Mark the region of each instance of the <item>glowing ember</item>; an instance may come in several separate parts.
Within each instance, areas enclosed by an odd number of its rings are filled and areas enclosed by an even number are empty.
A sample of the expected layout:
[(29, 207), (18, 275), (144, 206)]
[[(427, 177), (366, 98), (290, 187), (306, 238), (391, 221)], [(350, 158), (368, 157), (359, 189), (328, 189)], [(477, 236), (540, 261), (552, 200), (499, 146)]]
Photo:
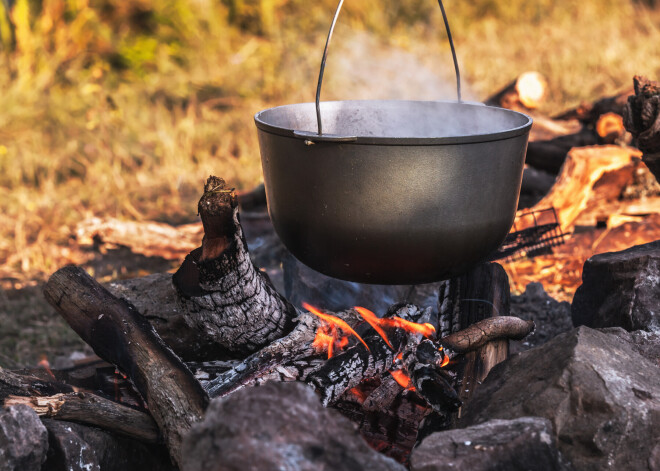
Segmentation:
[(350, 389), (350, 392), (358, 399), (360, 403), (362, 403), (367, 399), (368, 395), (365, 391), (362, 390), (358, 387), (354, 387)]
[(323, 325), (317, 329), (316, 336), (313, 345), (317, 350), (327, 350), (329, 359), (333, 356), (335, 347), (340, 350), (347, 346), (349, 341), (347, 335), (340, 335), (340, 330), (346, 334), (355, 336), (369, 351), (369, 348), (362, 338), (343, 320), (331, 315), (324, 313), (307, 303), (303, 302), (303, 307), (323, 321)]
[(390, 370), (390, 373), (397, 383), (404, 388), (415, 392), (415, 388), (410, 384), (411, 380), (409, 376), (402, 370)]

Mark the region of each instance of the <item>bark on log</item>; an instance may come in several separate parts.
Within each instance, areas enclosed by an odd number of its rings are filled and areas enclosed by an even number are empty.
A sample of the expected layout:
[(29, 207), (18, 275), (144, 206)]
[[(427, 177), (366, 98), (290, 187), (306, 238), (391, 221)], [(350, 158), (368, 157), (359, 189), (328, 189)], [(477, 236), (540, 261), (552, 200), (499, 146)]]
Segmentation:
[(78, 244), (85, 246), (98, 245), (103, 245), (107, 247), (120, 246), (127, 246), (134, 252), (150, 257), (160, 257), (169, 260), (180, 260), (199, 245), (199, 240), (203, 233), (202, 226), (198, 223), (176, 226), (150, 221), (125, 221), (114, 218), (101, 218), (95, 217), (84, 220), (77, 225), (74, 232)]
[(9, 396), (4, 402), (4, 407), (21, 404), (31, 407), (39, 416), (58, 420), (71, 421), (94, 426), (148, 443), (156, 443), (159, 437), (159, 433), (157, 425), (149, 414), (90, 393), (76, 392), (78, 393), (60, 394), (44, 397), (33, 397)]
[(534, 330), (534, 322), (510, 316), (499, 316), (481, 320), (458, 332), (442, 338), (441, 342), (444, 347), (457, 353), (465, 353), (479, 349), (491, 341), (506, 338), (513, 340), (521, 340)]
[(133, 307), (113, 296), (79, 267), (65, 267), (53, 274), (43, 288), (47, 300), (65, 319), (74, 330), (89, 344), (100, 357), (116, 365), (131, 378), (144, 398), (164, 437), (174, 461), (179, 463), (182, 438), (192, 424), (201, 418), (208, 402), (208, 397), (188, 369), (162, 341), (153, 328)]
[(290, 332), (296, 326), (293, 320), (297, 315), (295, 308), (274, 289), (267, 276), (251, 263), (240, 223), (237, 200), (221, 178), (210, 177), (205, 185), (204, 194), (200, 200), (199, 211), (206, 232), (201, 247), (190, 254), (172, 279), (179, 295), (180, 309), (184, 312), (188, 326), (204, 337), (202, 341), (215, 343), (218, 347), (218, 359), (242, 358), (261, 349)]
[(484, 103), (488, 105), (526, 112), (530, 110), (535, 109), (542, 103), (547, 91), (547, 81), (540, 73), (531, 71), (522, 74), (498, 92), (487, 99)]
[(634, 88), (635, 94), (629, 98), (623, 114), (625, 127), (634, 137), (639, 148), (643, 153), (642, 160), (660, 182), (660, 84), (641, 76), (634, 76)]

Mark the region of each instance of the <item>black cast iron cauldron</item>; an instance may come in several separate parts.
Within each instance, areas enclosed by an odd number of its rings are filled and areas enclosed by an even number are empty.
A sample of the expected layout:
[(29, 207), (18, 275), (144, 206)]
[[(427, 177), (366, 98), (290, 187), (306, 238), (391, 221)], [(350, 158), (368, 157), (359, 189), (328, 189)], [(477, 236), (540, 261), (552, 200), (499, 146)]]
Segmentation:
[[(316, 116), (314, 103), (286, 105), (261, 111), (255, 117), (259, 139), (269, 213), (276, 231), (288, 249), (305, 264), (327, 275), (358, 282), (389, 284), (412, 284), (436, 281), (458, 275), (484, 259), (501, 244), (512, 225), (519, 195), (531, 118), (518, 112), (459, 101), (455, 102), (423, 101), (344, 101), (319, 103), (320, 88), (328, 43), (341, 5), (340, 1), (328, 38), (317, 89)], [(327, 132), (322, 132), (321, 115)]]

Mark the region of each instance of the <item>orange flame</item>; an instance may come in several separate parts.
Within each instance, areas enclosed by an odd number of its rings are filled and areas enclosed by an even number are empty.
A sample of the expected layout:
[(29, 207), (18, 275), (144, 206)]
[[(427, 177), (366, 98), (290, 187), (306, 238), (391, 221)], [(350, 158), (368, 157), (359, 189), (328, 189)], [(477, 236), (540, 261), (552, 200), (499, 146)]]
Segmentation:
[(409, 376), (401, 370), (390, 370), (390, 373), (397, 383), (404, 388), (415, 392), (415, 387), (410, 385), (411, 381)]
[(40, 366), (54, 379), (56, 379), (56, 378), (51, 369), (50, 366), (48, 359), (46, 355), (41, 355), (40, 360), (37, 365)]
[(442, 362), (440, 366), (442, 368), (443, 368), (448, 365), (450, 361), (449, 356), (445, 354)]
[(302, 306), (310, 312), (320, 318), (325, 323), (317, 331), (313, 346), (320, 350), (327, 349), (329, 359), (333, 356), (335, 343), (341, 349), (345, 347), (348, 343), (348, 336), (339, 336), (338, 329), (346, 333), (354, 336), (369, 350), (368, 346), (362, 338), (343, 320), (331, 315), (323, 313), (318, 309), (303, 301)]
[(381, 319), (376, 316), (373, 312), (365, 308), (356, 305), (355, 309), (363, 318), (367, 322), (371, 325), (374, 329), (383, 339), (390, 348), (394, 348), (390, 342), (386, 334), (380, 325)]
[(387, 327), (401, 328), (407, 331), (412, 332), (418, 333), (422, 335), (427, 338), (432, 338), (436, 331), (435, 330), (434, 326), (429, 323), (419, 324), (405, 320), (395, 316), (396, 317), (381, 319), (382, 323)]
[(380, 318), (371, 311), (365, 308), (356, 305), (355, 309), (363, 318), (367, 322), (371, 325), (387, 344), (391, 349), (393, 347), (386, 334), (382, 328), (400, 328), (410, 332), (419, 333), (427, 338), (432, 338), (435, 333), (435, 328), (430, 323), (419, 324), (402, 319), (398, 317), (384, 318)]

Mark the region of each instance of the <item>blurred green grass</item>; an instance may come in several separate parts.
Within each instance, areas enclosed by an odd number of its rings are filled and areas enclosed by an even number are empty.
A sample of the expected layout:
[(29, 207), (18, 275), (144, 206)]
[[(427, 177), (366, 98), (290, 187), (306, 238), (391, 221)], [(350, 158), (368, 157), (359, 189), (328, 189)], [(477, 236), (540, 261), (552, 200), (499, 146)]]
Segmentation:
[[(10, 8), (0, 6), (0, 275), (4, 288), (41, 280), (64, 263), (79, 263), (86, 257), (70, 239), (71, 228), (84, 217), (105, 215), (131, 219), (153, 219), (179, 223), (195, 220), (198, 194), (206, 175), (218, 174), (242, 189), (257, 184), (262, 176), (252, 116), (256, 111), (274, 105), (312, 100), (319, 60), (336, 1), (268, 0), (15, 0)], [(445, 1), (465, 79), (478, 98), (484, 98), (525, 70), (536, 70), (548, 77), (551, 93), (543, 111), (550, 113), (628, 87), (633, 74), (659, 75), (660, 13), (651, 5), (630, 0)], [(428, 0), (404, 0), (397, 2), (346, 2), (341, 28), (369, 31), (385, 47), (392, 44), (428, 61), (449, 53), (437, 4)]]

